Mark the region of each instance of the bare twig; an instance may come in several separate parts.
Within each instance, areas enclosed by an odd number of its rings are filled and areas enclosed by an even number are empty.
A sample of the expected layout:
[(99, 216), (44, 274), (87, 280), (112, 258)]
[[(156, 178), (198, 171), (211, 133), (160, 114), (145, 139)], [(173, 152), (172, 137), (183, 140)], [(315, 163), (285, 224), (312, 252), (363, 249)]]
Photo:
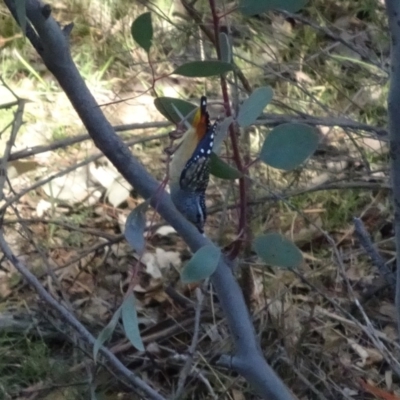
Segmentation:
[(388, 282), (394, 290), (396, 283), (396, 279), (394, 274), (390, 271), (385, 262), (380, 255), (376, 249), (369, 236), (362, 221), (358, 218), (354, 218), (353, 220), (356, 234), (359, 240), (365, 251), (369, 256), (375, 266), (386, 282)]
[(14, 106), (18, 106), (19, 102), (20, 101), (16, 100), (11, 102), (0, 104), (0, 109), (6, 109), (10, 108)]
[[(232, 245), (229, 255), (231, 259), (235, 259), (239, 254), (244, 241), (249, 240), (245, 237), (247, 222), (247, 203), (248, 197), (245, 178), (246, 177), (242, 176), (239, 179), (239, 195), (240, 199), (239, 206), (238, 236)], [(238, 129), (231, 123), (228, 129), (233, 155), (233, 159), (238, 170), (245, 176), (245, 170), (241, 154), (239, 150)], [(221, 59), (221, 51), (219, 42), (220, 18), (217, 12), (217, 8), (215, 0), (209, 0), (209, 3), (213, 21), (214, 37), (214, 44), (219, 59)], [(233, 115), (231, 107), (228, 89), (228, 84), (226, 79), (222, 74), (220, 77), (220, 82), (224, 103), (225, 113), (228, 118)]]
[(365, 124), (343, 117), (324, 117), (304, 116), (272, 114), (264, 113), (261, 118), (256, 121), (254, 125), (277, 126), (284, 123), (296, 123), (300, 122), (316, 126), (336, 126), (349, 129), (370, 132), (377, 136), (377, 139), (384, 141), (388, 141), (388, 133), (386, 129)]
[[(55, 273), (54, 269), (49, 264), (48, 258), (42, 249), (37, 244), (33, 238), (32, 232), (28, 229), (26, 224), (22, 222), (19, 222), (24, 232), (25, 236), (39, 255), (42, 261), (46, 268), (46, 274), (51, 277), (52, 282), (56, 285), (58, 290), (61, 294), (62, 298), (70, 311), (74, 310), (73, 309), (68, 297), (58, 278)], [(21, 219), (20, 213), (17, 208), (12, 203), (11, 207), (16, 216)]]
[[(29, 192), (38, 188), (50, 182), (55, 179), (70, 173), (75, 170), (99, 159), (105, 156), (103, 153), (98, 153), (89, 157), (84, 160), (65, 169), (48, 177), (38, 181), (13, 196), (8, 198), (0, 208), (0, 214), (4, 212), (11, 204), (18, 200), (22, 197)], [(124, 143), (128, 146), (130, 146), (134, 144), (146, 142), (146, 141), (160, 138), (166, 136), (163, 134), (159, 135), (155, 135), (151, 137), (144, 138), (132, 139)]]
[[(45, 290), (40, 282), (29, 270), (12, 252), (5, 240), (2, 230), (0, 233), (0, 248), (6, 257), (37, 292), (42, 299), (56, 310), (64, 320), (78, 332), (81, 338), (87, 342), (90, 346), (94, 346), (96, 340), (84, 326), (62, 305), (56, 300)], [(146, 383), (139, 378), (125, 367), (114, 354), (104, 347), (102, 346), (100, 351), (103, 355), (118, 372), (130, 384), (132, 388), (138, 388), (152, 399), (161, 400), (165, 400), (163, 396), (160, 395)]]
[[(253, 200), (248, 203), (249, 206), (255, 206), (270, 201), (277, 201), (286, 200), (291, 198), (297, 196), (320, 191), (337, 190), (360, 189), (369, 190), (392, 189), (388, 182), (378, 182), (356, 181), (352, 181), (348, 182), (344, 181), (331, 181), (320, 185), (315, 185), (287, 192), (275, 193), (271, 190), (268, 190), (269, 194), (265, 196), (261, 196)], [(238, 206), (235, 202), (234, 204), (226, 204), (214, 206), (208, 209), (208, 213), (211, 214), (225, 210), (230, 210), (238, 208)]]
[[(331, 304), (336, 309), (340, 311), (348, 320), (342, 317), (336, 317), (321, 307), (318, 308), (318, 311), (332, 318), (335, 318), (343, 322), (349, 323), (361, 330), (371, 340), (374, 345), (382, 354), (387, 362), (398, 376), (400, 376), (400, 364), (396, 357), (382, 342), (383, 338), (382, 335), (387, 336), (375, 329), (370, 325), (366, 326), (362, 324), (349, 312), (334, 299), (328, 296), (315, 285), (295, 270), (292, 272), (297, 276), (306, 284)], [(342, 262), (338, 253), (334, 255), (340, 265)], [(337, 248), (334, 242), (329, 242), (334, 244), (334, 252), (336, 252)], [(359, 305), (358, 301), (356, 298), (355, 301), (358, 308)], [(361, 308), (363, 315), (365, 314), (361, 306)]]
[[(203, 21), (202, 15), (193, 7), (194, 2), (189, 2), (185, 0), (181, 0), (181, 2), (187, 12), (190, 16), (198, 25), (205, 35), (215, 47), (218, 47), (217, 41), (219, 36), (215, 36), (211, 29), (206, 25)], [(244, 88), (246, 92), (250, 94), (253, 91), (249, 82), (242, 71), (235, 65), (235, 71)]]
[[(309, 224), (313, 226), (323, 235), (330, 245), (332, 249), (334, 257), (336, 258), (340, 273), (347, 284), (348, 289), (356, 306), (360, 309), (367, 323), (367, 326), (362, 325), (347, 311), (342, 308), (336, 301), (329, 299), (330, 302), (340, 309), (343, 313), (351, 318), (363, 331), (371, 340), (384, 356), (386, 360), (396, 374), (400, 374), (400, 364), (395, 357), (383, 344), (361, 306), (358, 300), (355, 296), (352, 288), (345, 273), (345, 268), (343, 264), (343, 261), (336, 244), (333, 238), (316, 224), (308, 218), (296, 207), (283, 198), (278, 198), (292, 209), (298, 212)], [(322, 293), (315, 286), (305, 280), (305, 278), (294, 270), (292, 271), (320, 294)], [(262, 185), (259, 185), (269, 192), (272, 192), (269, 188)], [(324, 299), (328, 297), (324, 295)], [(224, 363), (226, 363), (226, 359), (224, 359)]]
[(3, 157), (0, 161), (1, 165), (0, 166), (0, 200), (4, 200), (4, 186), (7, 179), (7, 164), (9, 160), (9, 156), (12, 148), (15, 142), (17, 134), (23, 123), (23, 116), (25, 101), (19, 98), (18, 103), (18, 107), (13, 119), (11, 131), (10, 136), (7, 142)]
[[(207, 378), (199, 369), (194, 366), (193, 365), (191, 374), (190, 375), (194, 378), (199, 380), (204, 384), (208, 391), (211, 398), (216, 400), (219, 398), (218, 397), (215, 393), (213, 388), (210, 382)], [(178, 362), (179, 363), (186, 362), (188, 356), (180, 354), (173, 354), (173, 355), (169, 357), (167, 361), (170, 362), (174, 363)]]
[(327, 27), (322, 26), (303, 16), (299, 14), (295, 14), (284, 11), (281, 11), (282, 14), (293, 19), (301, 22), (311, 27), (316, 30), (321, 32), (335, 41), (339, 42), (351, 50), (358, 54), (372, 65), (373, 65), (387, 74), (389, 71), (382, 64), (371, 59), (367, 53), (361, 49), (339, 35), (336, 34)]
[(24, 218), (10, 219), (6, 218), (8, 219), (4, 219), (2, 225), (4, 226), (8, 225), (23, 224), (42, 224), (59, 226), (67, 230), (79, 232), (84, 234), (91, 235), (108, 240), (113, 240), (117, 239), (121, 240), (124, 235), (117, 235), (108, 233), (98, 229), (90, 228), (86, 228), (71, 224), (61, 220), (40, 218)]
[[(21, 159), (38, 154), (63, 148), (91, 139), (90, 135), (86, 134), (55, 141), (47, 145), (39, 145), (11, 153), (9, 157), (9, 161), (12, 161)], [(139, 129), (151, 129), (165, 127), (172, 125), (168, 122), (160, 122), (156, 123), (132, 124), (114, 126), (114, 129), (118, 132)], [(129, 146), (131, 144), (142, 143), (154, 140), (162, 139), (168, 136), (168, 133), (163, 133), (149, 136), (137, 137), (126, 142)], [(135, 143), (131, 142), (135, 140)]]
[(37, 182), (30, 186), (22, 190), (18, 193), (13, 196), (9, 197), (3, 204), (0, 208), (0, 215), (2, 215), (8, 207), (12, 204), (17, 201), (27, 193), (40, 187), (47, 183), (48, 183), (55, 179), (65, 175), (69, 173), (98, 159), (104, 155), (102, 154), (97, 154), (89, 157), (82, 161), (63, 170)]
[(179, 399), (183, 392), (186, 379), (189, 374), (191, 370), (193, 359), (196, 349), (198, 341), (200, 324), (200, 320), (202, 307), (204, 296), (201, 289), (197, 287), (196, 292), (197, 302), (195, 314), (195, 320), (194, 331), (192, 339), (191, 344), (188, 351), (188, 356), (182, 369), (179, 378), (175, 398)]
[[(339, 267), (339, 271), (342, 277), (346, 284), (350, 297), (355, 304), (362, 315), (366, 323), (366, 326), (362, 326), (363, 330), (370, 339), (374, 345), (382, 354), (395, 373), (400, 377), (400, 364), (396, 357), (390, 352), (382, 342), (378, 336), (371, 322), (367, 316), (364, 310), (355, 294), (347, 276), (346, 273), (342, 258), (334, 240), (329, 234), (325, 234), (326, 239), (327, 239), (331, 246)], [(347, 316), (349, 314), (346, 312)]]
[(328, 400), (323, 394), (322, 392), (317, 389), (301, 371), (295, 365), (290, 359), (288, 355), (286, 350), (282, 347), (280, 349), (283, 354), (280, 358), (281, 360), (291, 368), (302, 382), (316, 395), (319, 400)]

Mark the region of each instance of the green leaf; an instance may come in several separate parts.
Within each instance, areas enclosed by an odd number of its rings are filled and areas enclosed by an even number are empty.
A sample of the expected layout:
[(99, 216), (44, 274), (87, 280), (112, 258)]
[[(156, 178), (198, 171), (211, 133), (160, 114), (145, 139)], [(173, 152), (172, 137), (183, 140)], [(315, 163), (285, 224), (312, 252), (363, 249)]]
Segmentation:
[(207, 77), (216, 75), (220, 75), (227, 72), (232, 70), (232, 64), (220, 61), (196, 61), (187, 63), (178, 67), (173, 73), (174, 74), (190, 77)]
[(16, 0), (15, 2), (16, 12), (19, 24), (21, 28), (22, 32), (25, 37), (26, 34), (26, 26), (27, 22), (26, 11), (26, 0)]
[(131, 211), (126, 221), (124, 235), (126, 239), (130, 246), (140, 254), (142, 254), (145, 248), (144, 232), (146, 225), (146, 218), (145, 213), (148, 207), (148, 203), (149, 202), (145, 201)]
[(260, 115), (264, 109), (270, 102), (273, 96), (273, 91), (271, 87), (262, 87), (253, 91), (249, 98), (244, 101), (239, 110), (237, 121), (241, 127), (245, 127), (250, 125), (254, 123)]
[(264, 142), (260, 154), (260, 159), (265, 163), (275, 168), (286, 170), (291, 170), (297, 167), (313, 154), (317, 148), (319, 140), (318, 134), (315, 129), (307, 125), (298, 123), (286, 123), (276, 127), (269, 133)]
[(250, 16), (258, 14), (272, 10), (279, 9), (294, 13), (298, 11), (305, 6), (308, 0), (240, 0), (239, 6), (239, 10), (244, 14)]
[(221, 256), (221, 252), (220, 249), (212, 245), (208, 245), (199, 249), (193, 256), (185, 266), (181, 273), (181, 278), (182, 282), (186, 284), (200, 281), (207, 278), (213, 274), (217, 267)]
[(133, 38), (138, 44), (141, 48), (142, 47), (148, 54), (152, 45), (153, 33), (152, 21), (150, 12), (145, 12), (147, 13), (142, 14), (132, 23), (131, 28), (131, 34)]
[(122, 319), (125, 332), (127, 337), (135, 348), (140, 351), (144, 351), (144, 346), (140, 334), (138, 323), (138, 319), (136, 310), (135, 305), (135, 300), (134, 296), (131, 292), (125, 299), (122, 305)]
[(121, 314), (121, 306), (114, 314), (110, 321), (104, 329), (102, 330), (97, 338), (93, 348), (93, 358), (96, 363), (96, 361), (98, 352), (101, 346), (112, 336)]
[(210, 157), (211, 162), (210, 167), (210, 173), (218, 178), (228, 180), (233, 180), (237, 179), (241, 177), (241, 173), (235, 168), (231, 166), (220, 158), (213, 152)]
[(173, 105), (180, 111), (182, 115), (186, 116), (197, 108), (198, 106), (193, 105), (193, 104), (183, 100), (169, 97), (159, 97), (154, 100), (154, 104), (158, 111), (167, 119), (175, 124), (177, 124), (181, 121), (181, 117), (175, 112)]
[(268, 265), (291, 269), (298, 267), (302, 263), (303, 259), (302, 254), (295, 244), (278, 233), (269, 233), (255, 238), (253, 242), (253, 247), (259, 257)]
[(232, 63), (232, 47), (230, 39), (226, 33), (220, 31), (219, 36), (219, 42), (221, 54), (221, 61), (228, 63)]

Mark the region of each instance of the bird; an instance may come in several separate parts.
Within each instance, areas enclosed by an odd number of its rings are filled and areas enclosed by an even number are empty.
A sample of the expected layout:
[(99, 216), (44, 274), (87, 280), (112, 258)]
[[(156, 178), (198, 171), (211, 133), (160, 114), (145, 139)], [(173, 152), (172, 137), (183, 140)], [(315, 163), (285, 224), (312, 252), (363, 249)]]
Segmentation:
[(196, 226), (200, 233), (204, 234), (204, 225), (207, 217), (207, 213), (205, 199), (205, 193), (209, 182), (210, 166), (210, 157), (214, 146), (216, 130), (218, 122), (211, 125), (209, 115), (207, 109), (207, 100), (206, 96), (202, 96), (200, 100), (200, 106), (195, 112), (191, 126), (185, 133), (182, 138), (181, 142), (174, 155), (170, 165), (170, 192), (171, 198), (177, 209), (192, 223)]

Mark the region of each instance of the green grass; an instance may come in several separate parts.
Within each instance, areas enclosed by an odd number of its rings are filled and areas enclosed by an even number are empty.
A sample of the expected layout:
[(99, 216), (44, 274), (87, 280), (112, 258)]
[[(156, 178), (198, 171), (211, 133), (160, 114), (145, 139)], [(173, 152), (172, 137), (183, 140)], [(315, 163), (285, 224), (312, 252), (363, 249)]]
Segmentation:
[(38, 393), (40, 399), (79, 400), (87, 399), (88, 386), (85, 375), (80, 372), (70, 372), (72, 366), (71, 350), (67, 348), (64, 355), (62, 347), (49, 346), (45, 340), (29, 338), (25, 333), (0, 333), (0, 398), (5, 400), (18, 397), (21, 391), (29, 388)]
[[(363, 207), (371, 201), (370, 194), (362, 190), (355, 189), (353, 190), (347, 189), (345, 190), (335, 190), (323, 191), (296, 196), (290, 199), (291, 204), (301, 211), (305, 211), (308, 209), (321, 208), (325, 211), (320, 215), (323, 223), (322, 229), (329, 231), (333, 231), (337, 229), (345, 228), (352, 223), (352, 218), (358, 216)], [(283, 209), (287, 207), (282, 206)]]
[(66, 131), (66, 127), (63, 125), (59, 126), (57, 126), (53, 129), (52, 134), (52, 140), (56, 141), (58, 140), (67, 139), (69, 136), (68, 132)]
[(8, 334), (2, 334), (0, 337), (0, 393), (11, 395), (17, 393), (21, 388), (25, 388), (48, 378), (53, 374), (54, 366), (51, 362), (50, 353), (49, 349), (43, 340), (31, 340), (24, 336), (12, 333)]

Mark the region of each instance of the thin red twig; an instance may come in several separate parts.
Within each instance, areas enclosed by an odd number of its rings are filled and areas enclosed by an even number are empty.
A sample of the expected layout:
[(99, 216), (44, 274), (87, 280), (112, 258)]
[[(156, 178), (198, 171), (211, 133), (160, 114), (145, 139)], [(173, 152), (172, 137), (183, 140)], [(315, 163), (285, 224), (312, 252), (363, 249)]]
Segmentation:
[[(243, 241), (242, 235), (245, 231), (245, 227), (247, 222), (246, 213), (247, 196), (246, 191), (245, 178), (243, 177), (239, 179), (239, 186), (240, 208), (238, 230), (238, 237), (232, 245), (230, 252), (230, 257), (233, 259), (237, 257), (241, 249)], [(233, 159), (235, 162), (237, 168), (241, 173), (245, 173), (239, 149), (236, 130), (232, 123), (229, 130), (233, 153)], [(209, 0), (210, 8), (212, 14), (216, 51), (219, 60), (221, 57), (218, 35), (219, 35), (219, 28), (220, 18), (217, 12), (215, 0)], [(227, 81), (222, 74), (220, 80), (226, 115), (228, 117), (232, 115), (232, 111), (230, 105)]]

